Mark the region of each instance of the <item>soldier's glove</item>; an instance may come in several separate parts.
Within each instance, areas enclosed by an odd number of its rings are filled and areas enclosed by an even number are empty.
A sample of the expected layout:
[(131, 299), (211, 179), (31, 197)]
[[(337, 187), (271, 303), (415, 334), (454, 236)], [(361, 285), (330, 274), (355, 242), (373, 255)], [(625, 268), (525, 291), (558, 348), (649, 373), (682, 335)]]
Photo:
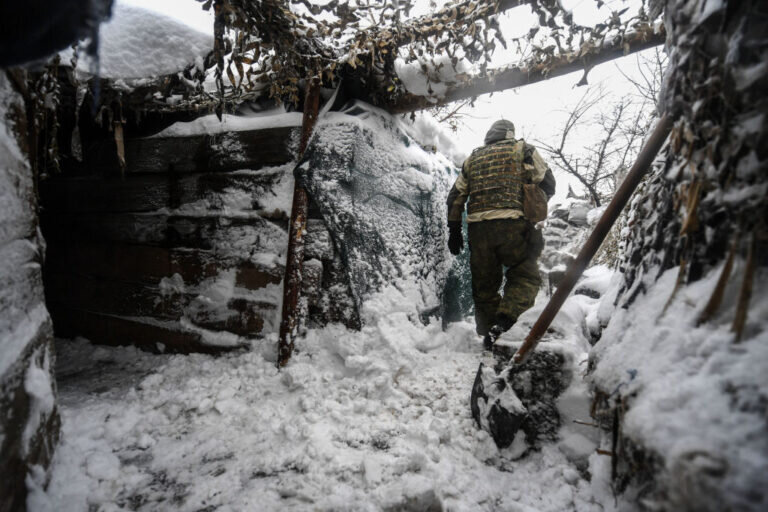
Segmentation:
[(449, 238), (448, 243), (449, 251), (454, 255), (458, 255), (462, 251), (463, 247), (462, 225), (460, 221), (448, 221), (449, 234)]

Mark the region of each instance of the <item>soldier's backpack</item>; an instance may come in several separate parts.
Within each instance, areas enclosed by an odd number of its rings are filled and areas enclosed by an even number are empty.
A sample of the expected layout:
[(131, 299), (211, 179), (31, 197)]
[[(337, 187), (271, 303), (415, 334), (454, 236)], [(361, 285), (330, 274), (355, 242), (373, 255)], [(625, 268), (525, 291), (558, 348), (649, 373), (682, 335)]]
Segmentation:
[(547, 218), (547, 197), (543, 190), (536, 184), (523, 184), (523, 212), (526, 218), (533, 223), (537, 223)]

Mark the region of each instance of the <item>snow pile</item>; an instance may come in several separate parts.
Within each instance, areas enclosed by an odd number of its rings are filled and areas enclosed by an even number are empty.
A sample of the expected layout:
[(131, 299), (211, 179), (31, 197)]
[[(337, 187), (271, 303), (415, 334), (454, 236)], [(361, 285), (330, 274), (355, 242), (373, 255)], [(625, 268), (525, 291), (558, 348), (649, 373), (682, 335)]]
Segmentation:
[[(52, 381), (51, 359), (47, 350), (39, 349), (27, 370), (24, 380), (24, 389), (30, 398), (30, 407), (29, 418), (24, 428), (22, 436), (22, 456), (29, 456), (33, 448), (32, 442), (45, 421), (53, 414), (55, 403), (55, 387)], [(41, 359), (41, 365), (36, 363)]]
[[(119, 2), (114, 5), (112, 19), (100, 27), (99, 62), (99, 73), (102, 77), (114, 79), (138, 79), (175, 73), (197, 62), (202, 63), (202, 59), (213, 49), (213, 33), (205, 33), (156, 12)], [(90, 63), (81, 58), (78, 63), (78, 71), (88, 72)], [(67, 62), (71, 56), (71, 49), (63, 53), (63, 62)]]
[[(4, 379), (14, 377), (14, 372), (24, 371), (17, 365), (21, 360), (30, 357), (30, 344), (44, 337), (40, 334), (50, 328), (50, 318), (43, 302), (43, 294), (40, 261), (44, 243), (37, 228), (36, 201), (31, 168), (18, 143), (14, 131), (20, 129), (14, 122), (14, 115), (24, 115), (24, 106), (22, 97), (15, 93), (7, 77), (3, 74), (0, 78), (0, 303), (2, 310), (0, 317), (0, 376)], [(1, 389), (3, 399), (12, 391), (14, 386)]]
[(426, 150), (430, 150), (438, 152), (447, 157), (453, 162), (456, 167), (460, 168), (467, 156), (467, 152), (459, 148), (456, 134), (449, 133), (445, 126), (439, 122), (433, 117), (423, 113), (417, 113), (414, 118), (403, 123), (410, 136), (419, 142)]
[(405, 88), (410, 94), (435, 98), (435, 102), (444, 97), (449, 85), (458, 81), (457, 75), (468, 76), (472, 71), (472, 65), (468, 60), (463, 58), (457, 61), (455, 71), (451, 62), (451, 57), (447, 55), (434, 57), (434, 64), (415, 61), (408, 63), (402, 58), (395, 59), (395, 70)]
[[(40, 292), (39, 301), (42, 296), (42, 287), (39, 264), (34, 263), (39, 249), (37, 242), (34, 190), (31, 170), (26, 158), (22, 153), (12, 130), (16, 129), (10, 118), (14, 109), (23, 113), (23, 104), (20, 96), (14, 94), (7, 78), (3, 74), (0, 78), (0, 285), (0, 302), (3, 306), (3, 313), (0, 317), (0, 375), (4, 375), (18, 360), (35, 334), (48, 319), (48, 313), (44, 306), (32, 304), (35, 292)], [(30, 278), (29, 284), (24, 278)]]
[[(596, 391), (595, 410), (603, 425), (614, 425), (615, 443), (604, 447), (615, 452), (613, 469), (615, 486), (629, 502), (641, 500), (651, 508), (670, 510), (765, 510), (768, 506), (768, 377), (766, 273), (765, 269), (766, 211), (765, 134), (765, 80), (768, 69), (749, 49), (765, 43), (766, 21), (752, 16), (762, 1), (750, 0), (735, 3), (716, 0), (676, 0), (651, 3), (652, 8), (664, 6), (669, 50), (669, 65), (659, 107), (676, 118), (668, 145), (657, 160), (656, 169), (640, 186), (629, 211), (620, 263), (623, 274), (606, 297), (609, 302), (600, 308), (600, 321), (607, 324), (589, 362)], [(719, 27), (714, 39), (710, 27)], [(595, 471), (606, 462), (596, 461)], [(732, 258), (733, 270), (725, 263)]]

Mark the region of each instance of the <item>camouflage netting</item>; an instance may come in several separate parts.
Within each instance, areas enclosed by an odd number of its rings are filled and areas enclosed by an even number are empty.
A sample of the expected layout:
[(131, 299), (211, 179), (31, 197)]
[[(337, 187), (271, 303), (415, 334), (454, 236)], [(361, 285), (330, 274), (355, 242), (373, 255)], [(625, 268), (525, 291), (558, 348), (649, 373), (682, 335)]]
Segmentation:
[(405, 131), (403, 126), (390, 115), (356, 101), (341, 112), (328, 113), (320, 118), (303, 160), (297, 168), (297, 178), (303, 182), (329, 230), (336, 250), (341, 255), (354, 303), (358, 310), (376, 292), (389, 285), (395, 285), (402, 292), (415, 298), (422, 318), (438, 312), (449, 265), (445, 236), (445, 197), (457, 170), (452, 163), (439, 154), (428, 153)]
[[(656, 0), (650, 7), (664, 10), (670, 60), (660, 108), (677, 119), (667, 144), (651, 175), (634, 198), (629, 215), (626, 243), (620, 265), (624, 277), (602, 338), (591, 355), (590, 368), (595, 389), (594, 412), (597, 420), (612, 433), (610, 470), (617, 490), (633, 501), (654, 510), (763, 510), (767, 503), (764, 458), (746, 453), (766, 453), (768, 386), (761, 372), (739, 371), (764, 362), (764, 319), (758, 318), (764, 303), (759, 287), (766, 264), (768, 203), (768, 97), (768, 6), (762, 0)], [(688, 427), (681, 430), (673, 421), (684, 417)], [(674, 375), (659, 373), (660, 365), (673, 370)], [(657, 391), (667, 402), (649, 399)], [(755, 281), (755, 291), (750, 309), (751, 282)], [(713, 285), (720, 274), (722, 287)]]
[[(657, 0), (664, 5), (670, 52), (669, 70), (661, 100), (661, 109), (677, 116), (664, 162), (636, 200), (624, 267), (626, 290), (642, 289), (643, 276), (653, 269), (659, 273), (685, 261), (684, 282), (695, 282), (704, 272), (723, 260), (736, 234), (741, 233), (742, 245), (746, 246), (752, 233), (765, 245), (768, 183), (768, 78), (768, 11), (764, 2), (757, 0), (738, 2), (717, 2), (702, 0)], [(634, 294), (630, 291), (624, 295), (628, 301)], [(756, 251), (765, 258), (766, 251)]]

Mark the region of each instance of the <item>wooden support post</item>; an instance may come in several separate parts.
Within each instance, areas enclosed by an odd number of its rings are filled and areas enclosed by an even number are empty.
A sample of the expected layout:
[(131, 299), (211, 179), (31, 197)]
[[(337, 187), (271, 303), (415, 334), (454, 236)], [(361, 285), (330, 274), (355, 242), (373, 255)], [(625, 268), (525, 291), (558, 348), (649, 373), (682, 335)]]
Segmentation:
[(514, 355), (512, 359), (513, 364), (521, 364), (526, 360), (528, 355), (537, 345), (596, 252), (640, 182), (666, 139), (672, 127), (672, 118), (666, 113), (658, 122), (656, 127), (638, 156), (636, 161), (622, 184), (607, 207), (601, 218), (576, 259), (570, 265), (565, 275), (545, 308), (542, 312), (523, 343)]
[[(282, 314), (279, 334), (278, 357), (278, 368), (284, 366), (292, 356), (299, 314), (298, 309), (299, 297), (302, 281), (304, 250), (304, 237), (306, 230), (309, 198), (307, 192), (297, 181), (294, 188), (291, 216), (289, 224), (289, 234), (288, 251), (285, 270)], [(308, 83), (304, 106), (302, 129), (299, 150), (299, 161), (304, 154), (318, 116), (320, 97), (320, 80), (314, 77)]]

